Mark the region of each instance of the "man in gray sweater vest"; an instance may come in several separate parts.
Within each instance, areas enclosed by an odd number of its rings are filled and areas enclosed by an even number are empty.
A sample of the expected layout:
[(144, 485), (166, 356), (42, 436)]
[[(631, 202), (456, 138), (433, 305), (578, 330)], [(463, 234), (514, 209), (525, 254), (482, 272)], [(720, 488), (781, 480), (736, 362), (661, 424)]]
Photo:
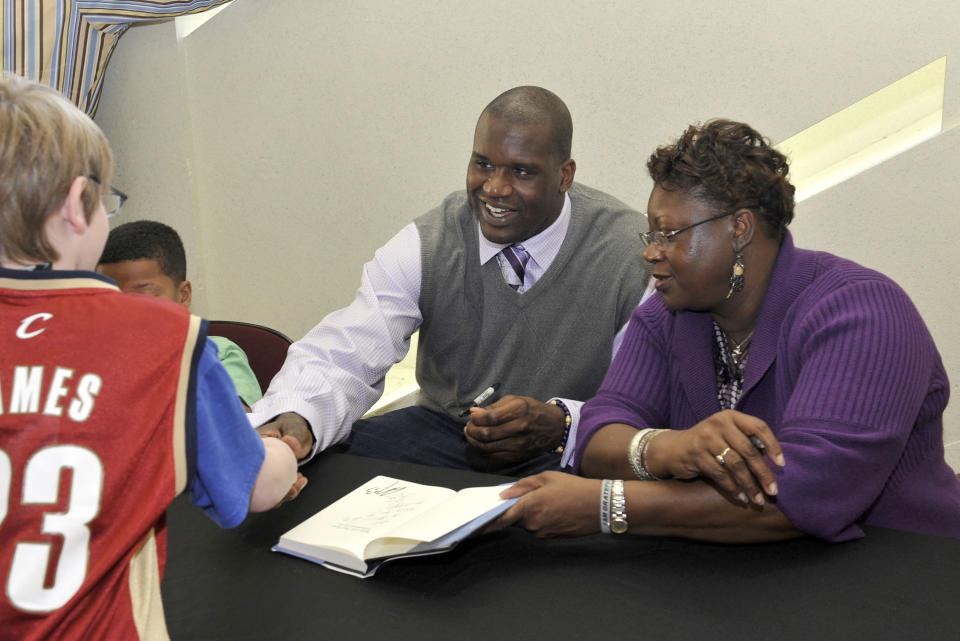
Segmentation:
[[(558, 97), (541, 87), (519, 87), (503, 93), (486, 107), (477, 123), (465, 190), (449, 195), (440, 206), (417, 219), (386, 244), (365, 267), (362, 286), (351, 306), (333, 313), (291, 347), (286, 362), (262, 400), (254, 405), (251, 420), (261, 431), (297, 443), (300, 458), (346, 440), (351, 454), (520, 475), (560, 467), (564, 446), (576, 429), (580, 404), (599, 387), (629, 316), (641, 299), (649, 275), (637, 234), (646, 227), (641, 215), (607, 194), (573, 182), (576, 166), (571, 154), (572, 125), (568, 109)], [(364, 420), (357, 420), (379, 398), (387, 369), (405, 355), (412, 332), (420, 330), (416, 372), (421, 390), (418, 405)], [(476, 400), (492, 387), (494, 391), (476, 407)]]

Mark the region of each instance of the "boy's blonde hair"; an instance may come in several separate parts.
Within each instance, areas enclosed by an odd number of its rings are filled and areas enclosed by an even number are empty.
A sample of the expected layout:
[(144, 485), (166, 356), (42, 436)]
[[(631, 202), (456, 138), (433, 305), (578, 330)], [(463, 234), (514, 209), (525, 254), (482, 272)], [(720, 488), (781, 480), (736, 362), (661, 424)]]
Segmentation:
[(10, 74), (4, 74), (0, 79), (0, 257), (19, 262), (52, 262), (60, 258), (45, 236), (44, 227), (49, 216), (61, 207), (74, 180), (80, 176), (91, 177), (81, 197), (88, 222), (98, 204), (103, 189), (109, 187), (113, 168), (112, 154), (105, 136), (92, 120), (53, 89)]

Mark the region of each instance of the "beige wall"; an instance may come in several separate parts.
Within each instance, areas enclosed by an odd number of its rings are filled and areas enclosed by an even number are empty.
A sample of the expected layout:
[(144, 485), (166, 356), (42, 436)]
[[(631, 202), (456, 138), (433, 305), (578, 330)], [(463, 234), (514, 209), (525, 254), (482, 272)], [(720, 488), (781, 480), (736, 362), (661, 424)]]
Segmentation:
[(948, 56), (944, 135), (800, 205), (794, 227), (797, 244), (834, 251), (886, 272), (909, 290), (937, 340), (951, 376), (954, 402), (947, 415), (948, 459), (960, 470), (960, 334), (957, 330), (959, 260), (953, 246), (960, 187), (960, 116), (960, 76), (953, 67), (960, 58), (960, 5), (952, 2), (887, 3), (840, 1), (791, 3), (720, 0), (709, 3), (606, 2), (489, 1), (484, 3), (263, 1), (235, 0), (233, 5), (178, 45), (171, 23), (137, 27), (124, 36), (112, 61), (97, 119), (112, 141), (118, 158), (118, 184), (132, 195), (123, 219), (154, 218), (174, 224), (185, 236), (197, 293), (197, 311), (209, 317), (242, 319), (267, 324), (298, 338), (321, 317), (351, 300), (363, 261), (404, 224), (462, 185), (475, 119), (488, 100), (511, 85), (540, 84), (564, 97), (574, 115), (578, 178), (643, 209), (650, 186), (643, 164), (651, 149), (677, 135), (688, 123), (721, 116), (747, 121), (778, 142), (943, 55)]

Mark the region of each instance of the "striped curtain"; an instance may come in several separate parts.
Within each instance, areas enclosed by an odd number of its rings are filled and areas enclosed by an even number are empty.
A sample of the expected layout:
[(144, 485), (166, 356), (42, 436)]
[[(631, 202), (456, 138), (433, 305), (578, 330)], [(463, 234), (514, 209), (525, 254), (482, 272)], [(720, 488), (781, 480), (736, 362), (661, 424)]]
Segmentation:
[(133, 23), (167, 19), (187, 14), (198, 13), (230, 1), (226, 0), (0, 0), (0, 20), (3, 36), (3, 69), (50, 86), (61, 92), (88, 115), (93, 116), (98, 106), (106, 67), (120, 37)]

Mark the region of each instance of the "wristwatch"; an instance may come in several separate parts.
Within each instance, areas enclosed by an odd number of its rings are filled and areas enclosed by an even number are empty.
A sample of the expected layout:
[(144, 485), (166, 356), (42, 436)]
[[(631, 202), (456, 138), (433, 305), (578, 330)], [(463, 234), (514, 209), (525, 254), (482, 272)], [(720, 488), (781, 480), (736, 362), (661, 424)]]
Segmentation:
[(622, 534), (627, 532), (629, 525), (627, 517), (625, 496), (624, 491), (624, 482), (621, 480), (614, 480), (612, 485), (610, 517), (610, 531), (615, 534)]
[(610, 534), (610, 520), (611, 492), (613, 481), (608, 479), (603, 479), (601, 487), (600, 514), (600, 529), (603, 534)]

